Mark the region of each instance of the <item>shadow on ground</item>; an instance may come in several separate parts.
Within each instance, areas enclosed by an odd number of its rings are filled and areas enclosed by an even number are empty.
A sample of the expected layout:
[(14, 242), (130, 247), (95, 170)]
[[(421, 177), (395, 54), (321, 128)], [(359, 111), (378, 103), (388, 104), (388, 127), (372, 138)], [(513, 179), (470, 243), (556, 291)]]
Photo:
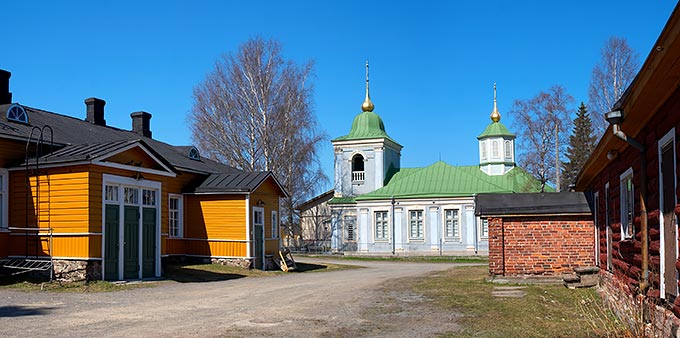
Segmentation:
[(303, 263), (297, 262), (296, 265), (296, 270), (293, 271), (296, 272), (306, 272), (310, 271), (327, 269), (328, 267), (325, 265), (316, 264), (308, 263)]
[(181, 266), (176, 266), (168, 267), (164, 275), (165, 279), (182, 283), (203, 282), (221, 281), (237, 279), (246, 277), (245, 275), (232, 273), (223, 273), (196, 269), (179, 265)]
[(42, 315), (46, 314), (54, 308), (50, 307), (45, 307), (41, 308), (20, 306), (15, 306), (12, 305), (8, 306), (0, 306), (0, 318), (18, 317), (25, 316), (31, 316)]

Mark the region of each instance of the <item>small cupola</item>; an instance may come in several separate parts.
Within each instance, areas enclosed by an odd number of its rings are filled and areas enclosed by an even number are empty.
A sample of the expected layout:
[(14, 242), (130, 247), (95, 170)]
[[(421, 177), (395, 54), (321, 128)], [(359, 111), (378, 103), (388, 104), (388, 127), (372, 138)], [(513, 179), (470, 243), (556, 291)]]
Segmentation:
[(478, 136), (480, 160), (480, 169), (489, 175), (502, 175), (506, 173), (515, 166), (515, 157), (514, 144), (515, 134), (511, 133), (501, 121), (501, 116), (497, 106), (496, 84), (494, 82), (494, 103), (492, 112), (490, 116), (491, 122), (486, 128), (483, 133)]

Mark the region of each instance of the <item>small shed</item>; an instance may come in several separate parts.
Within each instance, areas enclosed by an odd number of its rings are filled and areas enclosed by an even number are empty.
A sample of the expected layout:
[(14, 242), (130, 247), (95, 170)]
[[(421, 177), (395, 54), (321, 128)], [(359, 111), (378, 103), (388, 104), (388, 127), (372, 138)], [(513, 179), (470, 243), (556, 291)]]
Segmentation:
[(592, 213), (588, 200), (583, 193), (573, 192), (561, 192), (559, 193), (521, 193), (499, 194), (481, 194), (476, 197), (476, 214), (484, 222), (488, 222), (489, 240), (489, 271), (491, 276), (559, 276), (573, 273), (574, 268), (594, 265), (596, 254), (595, 231)]

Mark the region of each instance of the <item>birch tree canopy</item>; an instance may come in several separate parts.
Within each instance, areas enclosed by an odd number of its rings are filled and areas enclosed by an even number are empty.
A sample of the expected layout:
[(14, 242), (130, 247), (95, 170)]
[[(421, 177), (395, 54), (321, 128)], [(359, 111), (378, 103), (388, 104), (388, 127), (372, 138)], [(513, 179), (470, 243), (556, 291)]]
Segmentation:
[(298, 64), (281, 56), (281, 44), (275, 40), (267, 40), (257, 37), (244, 42), (236, 52), (226, 54), (217, 60), (213, 69), (202, 82), (195, 86), (193, 94), (194, 100), (193, 106), (188, 116), (193, 140), (202, 153), (213, 159), (245, 171), (272, 171), (291, 196), (282, 202), (282, 220), (289, 225), (296, 219), (292, 208), (313, 194), (318, 186), (327, 180), (321, 169), (318, 157), (319, 146), (327, 137), (319, 129), (313, 109), (313, 62)]
[(595, 133), (598, 139), (602, 135), (607, 126), (603, 115), (610, 110), (623, 94), (636, 75), (639, 68), (638, 54), (629, 46), (625, 38), (615, 37), (610, 37), (601, 50), (601, 60), (593, 67), (589, 88), (589, 106), (592, 112), (593, 119), (592, 120)]
[(521, 155), (518, 162), (526, 170), (541, 182), (543, 191), (545, 184), (549, 182), (555, 185), (557, 191), (560, 191), (560, 175), (562, 163), (559, 158), (564, 158), (569, 138), (568, 134), (571, 121), (568, 107), (574, 100), (562, 86), (556, 85), (545, 91), (539, 92), (535, 97), (524, 100), (516, 100), (510, 113), (513, 117), (513, 126), (518, 134), (518, 144)]

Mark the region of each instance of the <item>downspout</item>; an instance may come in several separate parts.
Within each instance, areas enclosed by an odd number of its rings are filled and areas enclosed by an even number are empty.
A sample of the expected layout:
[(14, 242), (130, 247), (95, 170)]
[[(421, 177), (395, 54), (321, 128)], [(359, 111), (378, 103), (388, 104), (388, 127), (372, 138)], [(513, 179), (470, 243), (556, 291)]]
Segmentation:
[(612, 129), (615, 136), (621, 139), (640, 151), (641, 164), (640, 175), (640, 184), (641, 188), (639, 191), (640, 207), (642, 251), (642, 281), (639, 286), (641, 294), (645, 294), (647, 290), (650, 286), (649, 281), (649, 270), (648, 265), (649, 255), (648, 220), (646, 207), (647, 201), (646, 153), (645, 146), (634, 139), (628, 137), (621, 129), (619, 124), (612, 124)]
[(501, 236), (502, 256), (502, 275), (506, 277), (506, 271), (505, 246), (504, 222), (501, 218)]
[(478, 253), (478, 245), (479, 247), (478, 238), (478, 227), (476, 213), (476, 205), (477, 195), (475, 192), (473, 195), (473, 229), (474, 237), (473, 239), (474, 243), (475, 255), (479, 254)]
[(392, 233), (391, 231), (392, 237), (392, 255), (395, 255), (396, 249), (396, 237), (395, 228), (396, 230), (395, 221), (395, 199), (393, 195), (391, 198), (391, 213)]

